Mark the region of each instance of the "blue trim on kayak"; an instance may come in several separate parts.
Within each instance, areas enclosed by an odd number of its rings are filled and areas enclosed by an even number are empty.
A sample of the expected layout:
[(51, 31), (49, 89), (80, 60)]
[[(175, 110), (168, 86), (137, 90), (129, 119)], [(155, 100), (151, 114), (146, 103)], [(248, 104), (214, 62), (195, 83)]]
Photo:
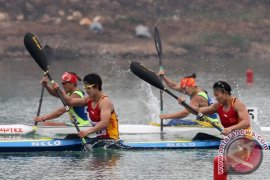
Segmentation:
[[(81, 139), (39, 139), (37, 140), (20, 140), (0, 141), (0, 152), (30, 152), (51, 151), (82, 151), (83, 147)], [(121, 140), (115, 143), (103, 143), (107, 148), (120, 149), (132, 150), (163, 149), (218, 149), (220, 141), (168, 141), (146, 142), (126, 142)], [(268, 145), (269, 147), (269, 142)]]
[(128, 147), (131, 149), (206, 149), (204, 148), (211, 149), (216, 149), (219, 147), (220, 141), (160, 141), (158, 142), (122, 142), (123, 145)]
[(48, 151), (80, 151), (83, 149), (82, 142), (80, 139), (72, 139), (67, 140), (63, 139), (42, 139), (38, 140), (25, 140), (5, 141), (0, 141), (0, 152), (29, 152)]

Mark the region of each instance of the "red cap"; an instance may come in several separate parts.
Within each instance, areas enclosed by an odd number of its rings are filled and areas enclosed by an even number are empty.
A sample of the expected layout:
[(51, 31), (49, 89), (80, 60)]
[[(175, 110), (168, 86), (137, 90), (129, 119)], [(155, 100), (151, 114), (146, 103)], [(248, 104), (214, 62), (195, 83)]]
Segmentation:
[(78, 79), (77, 75), (66, 72), (62, 75), (62, 82), (70, 82), (76, 84)]
[(184, 78), (180, 80), (180, 84), (181, 88), (190, 87), (195, 87), (196, 85), (195, 79), (191, 77), (187, 78)]

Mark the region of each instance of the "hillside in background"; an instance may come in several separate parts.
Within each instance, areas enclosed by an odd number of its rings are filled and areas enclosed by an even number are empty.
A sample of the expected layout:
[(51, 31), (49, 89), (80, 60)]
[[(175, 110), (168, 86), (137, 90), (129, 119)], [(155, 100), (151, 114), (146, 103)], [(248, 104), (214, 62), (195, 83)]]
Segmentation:
[[(1, 59), (20, 59), (28, 57), (23, 44), (23, 37), (26, 32), (32, 32), (38, 36), (42, 44), (47, 44), (56, 49), (58, 59), (73, 59), (79, 57), (88, 57), (108, 55), (116, 56), (123, 58), (146, 57), (156, 56), (156, 52), (153, 41), (153, 32), (155, 24), (159, 28), (163, 45), (163, 54), (169, 57), (177, 58), (179, 57), (188, 59), (205, 57), (214, 58), (262, 59), (268, 60), (270, 53), (270, 18), (269, 11), (270, 5), (269, 1), (263, 0), (242, 0), (238, 1), (230, 0), (226, 1), (206, 0), (171, 0), (167, 1), (163, 0), (120, 0), (116, 1), (104, 0), (93, 1), (73, 0), (38, 0), (18, 1), (0, 0), (0, 55)], [(135, 36), (135, 27), (138, 25), (143, 25), (149, 28), (152, 38), (139, 38)], [(94, 21), (98, 21), (105, 27), (101, 33), (97, 33), (89, 30), (89, 25)], [(83, 19), (88, 21), (82, 22)]]

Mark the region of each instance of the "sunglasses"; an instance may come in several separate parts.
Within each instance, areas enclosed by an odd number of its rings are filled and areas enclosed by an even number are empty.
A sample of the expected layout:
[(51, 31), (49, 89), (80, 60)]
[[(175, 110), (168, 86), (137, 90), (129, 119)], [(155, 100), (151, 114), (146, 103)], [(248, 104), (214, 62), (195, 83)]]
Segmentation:
[(84, 88), (87, 90), (92, 88), (95, 84), (87, 85), (89, 84), (84, 84)]

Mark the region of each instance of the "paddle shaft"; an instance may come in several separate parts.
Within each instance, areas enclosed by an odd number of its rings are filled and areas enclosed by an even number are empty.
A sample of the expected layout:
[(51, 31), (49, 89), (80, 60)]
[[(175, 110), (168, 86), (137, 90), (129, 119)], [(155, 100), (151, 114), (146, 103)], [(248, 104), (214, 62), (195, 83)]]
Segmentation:
[[(159, 69), (162, 70), (163, 70), (162, 61), (162, 46), (160, 37), (159, 32), (157, 27), (155, 25), (154, 36), (154, 40), (157, 53), (159, 57)], [(160, 113), (162, 114), (164, 109), (163, 108), (163, 90), (160, 90)], [(162, 118), (160, 124), (161, 132), (163, 132), (163, 120)], [(160, 76), (160, 80), (162, 81), (163, 76)]]
[[(41, 107), (43, 100), (44, 91), (45, 87), (46, 86), (42, 85), (41, 93), (39, 101), (38, 111), (37, 112), (37, 116), (39, 116), (40, 115)], [(38, 122), (36, 120), (34, 125), (37, 126)]]
[[(160, 90), (160, 113), (163, 113), (163, 109), (164, 111), (163, 106), (163, 90)], [(163, 70), (162, 62), (162, 58), (163, 57), (159, 56), (159, 60), (160, 70)], [(160, 124), (161, 128), (161, 132), (163, 132), (163, 119), (161, 119), (161, 123)], [(162, 81), (163, 77), (164, 76), (160, 76), (160, 80)]]
[[(48, 69), (51, 63), (51, 61), (53, 54), (53, 50), (49, 45), (45, 45), (44, 49), (46, 57), (47, 57), (47, 63), (48, 63), (47, 67)], [(39, 116), (40, 115), (41, 107), (43, 100), (45, 86), (43, 84), (42, 86), (41, 93), (39, 101), (38, 111), (37, 112), (37, 116)], [(36, 121), (35, 120), (34, 126), (37, 126), (38, 122)]]

